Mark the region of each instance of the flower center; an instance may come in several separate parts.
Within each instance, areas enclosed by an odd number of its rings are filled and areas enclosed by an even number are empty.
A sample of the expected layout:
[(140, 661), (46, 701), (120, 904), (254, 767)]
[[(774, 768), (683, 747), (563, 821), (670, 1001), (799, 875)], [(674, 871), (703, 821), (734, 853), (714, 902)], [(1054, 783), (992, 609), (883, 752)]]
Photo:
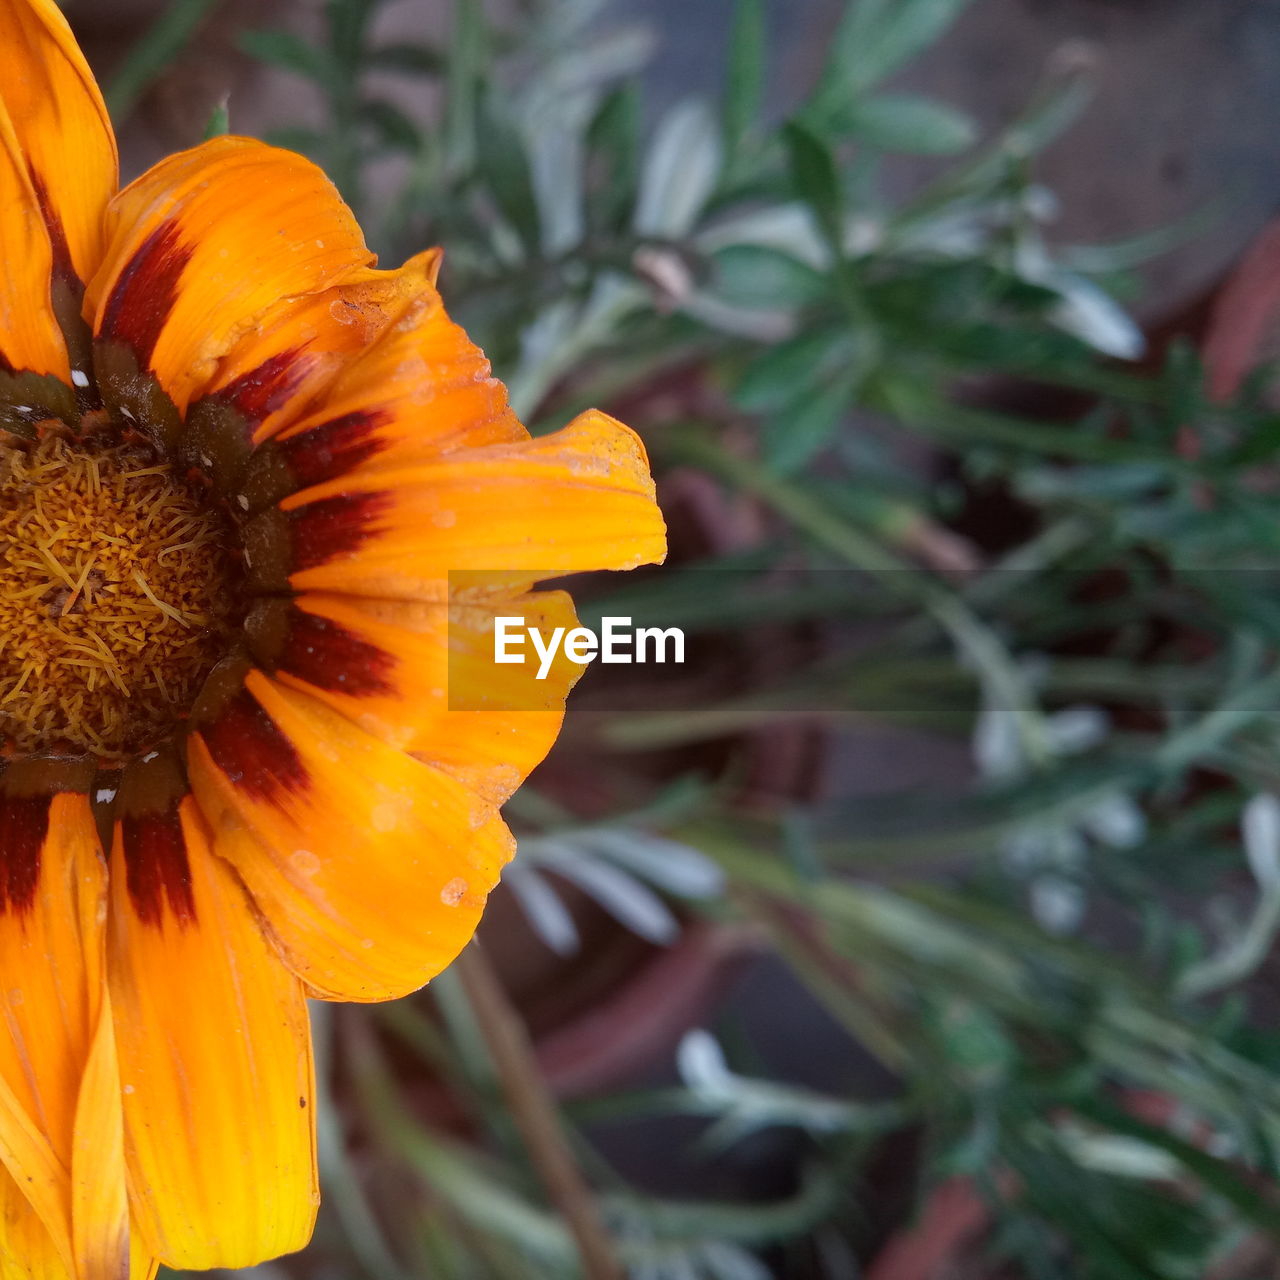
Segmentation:
[(110, 758), (126, 756), (163, 737), (185, 715), (210, 668), (223, 655), (235, 620), (234, 539), (223, 517), (142, 445), (94, 446), (65, 435), (47, 435), (34, 445), (0, 444), (0, 743), (17, 754), (76, 748)]

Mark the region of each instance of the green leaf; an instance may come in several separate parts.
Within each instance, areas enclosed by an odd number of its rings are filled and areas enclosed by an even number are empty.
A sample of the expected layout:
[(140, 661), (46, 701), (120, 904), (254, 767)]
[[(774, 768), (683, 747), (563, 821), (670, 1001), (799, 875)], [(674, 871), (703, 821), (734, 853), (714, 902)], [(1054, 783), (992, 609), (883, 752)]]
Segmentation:
[(361, 120), (374, 130), (382, 144), (388, 148), (416, 155), (422, 148), (422, 135), (418, 126), (399, 107), (384, 99), (373, 99), (360, 102), (358, 110)]
[(442, 74), (447, 68), (446, 59), (439, 50), (427, 45), (404, 42), (398, 42), (370, 49), (366, 55), (366, 64), (372, 68), (433, 76)]
[(713, 260), (716, 276), (717, 292), (728, 301), (747, 307), (771, 308), (807, 305), (822, 297), (830, 288), (829, 277), (781, 250), (764, 246), (744, 244), (730, 246), (715, 254)]
[(842, 330), (830, 329), (806, 333), (770, 348), (750, 365), (736, 388), (733, 401), (746, 412), (772, 412), (792, 404), (807, 388), (816, 385), (826, 371), (835, 369), (844, 361), (848, 350), (848, 334)]
[(173, 0), (163, 11), (146, 33), (133, 47), (106, 89), (105, 97), (110, 114), (119, 124), (147, 89), (188, 45), (212, 9), (215, 0)]
[(586, 204), (586, 214), (593, 227), (622, 231), (635, 202), (639, 171), (641, 112), (640, 94), (637, 84), (629, 83), (617, 87), (606, 96), (591, 121), (586, 134), (588, 190)]
[(536, 253), (541, 240), (541, 219), (534, 189), (529, 159), (523, 140), (495, 94), (490, 91), (480, 102), (480, 125), (484, 143), (477, 156), (479, 170), (504, 217), (531, 252)]
[(342, 67), (347, 78), (354, 79), (359, 73), (364, 61), (365, 34), (379, 0), (328, 0), (326, 7), (330, 51), (334, 62)]
[(705, 103), (691, 98), (669, 110), (660, 121), (646, 156), (634, 219), (634, 227), (639, 234), (673, 239), (689, 234), (715, 189), (722, 167), (722, 149), (720, 131)]
[(835, 159), (827, 143), (803, 124), (793, 120), (783, 127), (783, 139), (787, 149), (791, 179), (797, 195), (812, 209), (820, 226), (837, 255), (841, 253), (843, 210), (843, 197)]
[(240, 47), (251, 56), (325, 86), (332, 86), (336, 78), (336, 68), (327, 52), (308, 43), (292, 33), (281, 30), (244, 31), (240, 37)]
[(850, 375), (840, 375), (824, 386), (819, 387), (768, 419), (763, 432), (764, 457), (767, 465), (775, 473), (787, 475), (797, 472), (833, 439), (842, 422), (856, 389)]
[(832, 52), (809, 108), (822, 116), (883, 80), (936, 41), (964, 9), (970, 0), (861, 0), (850, 7), (835, 37)]
[(206, 140), (226, 135), (230, 130), (228, 101), (224, 98), (212, 111), (206, 125), (203, 137)]
[(478, 151), (477, 127), (479, 90), (485, 58), (485, 23), (479, 0), (454, 0), (452, 11), (452, 29), (448, 57), (448, 78), (443, 126), (446, 153), (452, 166), (463, 171), (472, 164)]
[(271, 130), (266, 134), (266, 140), (272, 145), (311, 156), (319, 154), (324, 142), (324, 136), (316, 130), (303, 127), (291, 127)]
[(764, 86), (766, 33), (763, 0), (739, 0), (729, 51), (722, 116), (726, 150), (732, 157), (758, 118)]
[(870, 145), (885, 151), (911, 154), (948, 155), (963, 151), (974, 143), (977, 135), (976, 127), (969, 117), (943, 104), (912, 95), (882, 95), (854, 103), (835, 126), (839, 132), (847, 131)]

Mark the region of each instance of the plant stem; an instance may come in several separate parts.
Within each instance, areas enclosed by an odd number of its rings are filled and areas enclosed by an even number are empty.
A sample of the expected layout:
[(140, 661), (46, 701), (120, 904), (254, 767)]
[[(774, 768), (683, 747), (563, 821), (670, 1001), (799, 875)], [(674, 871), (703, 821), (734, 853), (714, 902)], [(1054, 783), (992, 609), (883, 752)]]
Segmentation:
[(593, 1195), (575, 1161), (559, 1119), (557, 1109), (539, 1069), (527, 1031), (500, 984), (481, 946), (473, 941), (456, 960), (453, 967), (466, 992), (494, 1062), (504, 1092), (531, 1159), (545, 1189), (574, 1237), (586, 1280), (623, 1280), (623, 1274)]

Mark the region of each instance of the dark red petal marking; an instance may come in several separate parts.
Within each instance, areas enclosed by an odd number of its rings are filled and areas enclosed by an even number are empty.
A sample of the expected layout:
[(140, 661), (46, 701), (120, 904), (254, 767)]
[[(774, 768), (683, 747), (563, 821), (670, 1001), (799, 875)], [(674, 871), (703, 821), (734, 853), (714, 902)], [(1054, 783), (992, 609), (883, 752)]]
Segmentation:
[(179, 225), (175, 220), (160, 225), (147, 237), (121, 272), (107, 303), (99, 336), (122, 342), (131, 349), (142, 366), (148, 366), (156, 343), (174, 305), (181, 276), (193, 253), (193, 247), (183, 242)]
[(389, 678), (396, 665), (395, 657), (332, 620), (292, 606), (290, 610), (288, 635), (278, 659), (278, 668), (318, 688), (359, 697), (395, 693), (395, 686)]
[(222, 707), (215, 719), (199, 730), (214, 762), (234, 785), (256, 800), (268, 802), (278, 799), (282, 793), (301, 791), (309, 785), (309, 776), (295, 747), (270, 716), (247, 690), (242, 689)]
[(231, 406), (244, 416), (251, 426), (256, 426), (271, 413), (282, 407), (300, 384), (307, 370), (307, 362), (303, 357), (304, 347), (298, 347), (277, 354), (233, 381), (214, 394), (215, 398)]
[(22, 914), (32, 909), (38, 887), (42, 849), (48, 832), (49, 814), (52, 798), (48, 795), (33, 796), (0, 796), (0, 910)]
[(53, 272), (55, 276), (78, 282), (64, 228), (60, 218), (53, 206), (45, 183), (39, 173), (28, 164), (28, 173), (34, 189), (41, 214), (47, 228), (51, 243)]
[(290, 512), (292, 539), (292, 572), (318, 567), (344, 555), (351, 554), (376, 531), (379, 519), (393, 504), (393, 495), (386, 492), (341, 495), (316, 501)]
[(387, 410), (371, 409), (346, 414), (307, 430), (285, 441), (279, 442), (279, 447), (300, 487), (318, 484), (348, 472), (386, 447), (387, 441), (378, 437), (377, 431), (391, 416)]
[(140, 922), (156, 927), (163, 925), (166, 909), (180, 927), (187, 927), (197, 922), (190, 867), (177, 806), (166, 811), (122, 816), (120, 823), (127, 889)]

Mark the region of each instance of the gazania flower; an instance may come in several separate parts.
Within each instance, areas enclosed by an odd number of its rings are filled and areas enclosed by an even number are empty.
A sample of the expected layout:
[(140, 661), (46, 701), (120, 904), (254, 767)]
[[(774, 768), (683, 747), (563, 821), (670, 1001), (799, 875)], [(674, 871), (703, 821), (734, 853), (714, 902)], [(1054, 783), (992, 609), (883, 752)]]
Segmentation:
[[(542, 576), (660, 560), (665, 542), (642, 449), (626, 428), (593, 412), (552, 437), (530, 439), (480, 354), (442, 310), (430, 252), (393, 271), (376, 271), (353, 218), (319, 170), (298, 156), (241, 138), (221, 138), (167, 159), (119, 192), (115, 144), (100, 94), (53, 0), (0, 0), (0, 974), (0, 1275), (88, 1279), (151, 1275), (157, 1259), (179, 1267), (242, 1266), (304, 1245), (317, 1207), (306, 997), (378, 1001), (418, 988), (467, 942), (512, 844), (497, 810), (554, 740), (572, 667), (534, 688), (530, 671), (485, 664), (494, 613), (522, 615), (536, 626), (573, 625), (566, 597), (532, 590)], [(492, 710), (449, 710), (448, 681), (489, 681)]]

